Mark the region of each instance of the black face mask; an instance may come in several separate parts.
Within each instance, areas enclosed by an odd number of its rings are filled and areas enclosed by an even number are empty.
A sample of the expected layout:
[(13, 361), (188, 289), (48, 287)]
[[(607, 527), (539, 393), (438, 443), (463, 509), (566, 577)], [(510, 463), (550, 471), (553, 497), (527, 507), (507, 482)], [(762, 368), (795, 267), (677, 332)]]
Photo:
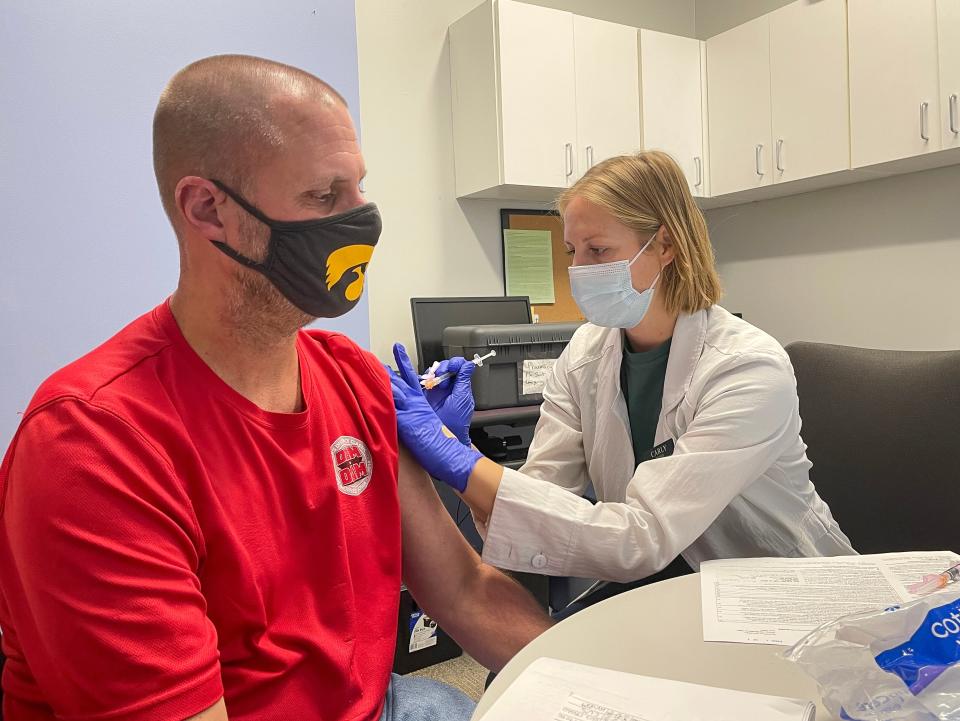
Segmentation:
[(266, 258), (261, 262), (248, 258), (221, 241), (211, 241), (223, 252), (238, 262), (263, 274), (288, 300), (305, 313), (314, 317), (337, 317), (346, 313), (356, 305), (362, 294), (366, 269), (382, 230), (381, 218), (376, 205), (370, 202), (340, 214), (313, 220), (297, 221), (280, 221), (269, 218), (240, 195), (219, 181), (211, 181), (249, 214), (269, 227), (271, 231)]

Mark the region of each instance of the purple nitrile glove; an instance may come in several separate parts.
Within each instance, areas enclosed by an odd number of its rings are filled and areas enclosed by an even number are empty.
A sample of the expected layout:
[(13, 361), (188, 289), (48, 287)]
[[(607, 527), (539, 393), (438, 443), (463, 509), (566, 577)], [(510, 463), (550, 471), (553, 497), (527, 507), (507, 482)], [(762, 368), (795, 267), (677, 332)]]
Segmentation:
[[(472, 376), (477, 367), (473, 362), (468, 362), (462, 357), (456, 357), (442, 361), (434, 371), (434, 376), (439, 377), (447, 373), (454, 373), (453, 377), (446, 379), (431, 389), (425, 389), (425, 396), (445, 426), (465, 445), (471, 445), (469, 431), (475, 404), (471, 382)], [(396, 354), (398, 365), (403, 364), (407, 370), (400, 368), (400, 372), (406, 381), (413, 368), (401, 345), (400, 352)]]
[(398, 344), (394, 348), (394, 354), (400, 369), (399, 373), (388, 367), (397, 415), (398, 434), (401, 441), (430, 475), (446, 483), (461, 493), (465, 490), (470, 474), (482, 455), (472, 447), (466, 446), (449, 431), (445, 431), (444, 425), (424, 395), (417, 375), (410, 365), (404, 348)]
[[(424, 391), (426, 398), (444, 425), (465, 445), (471, 446), (469, 431), (475, 404), (471, 384), (471, 377), (476, 368), (474, 363), (465, 361), (461, 356), (440, 362), (433, 372), (436, 377), (449, 372), (456, 376), (446, 379), (433, 388)], [(394, 354), (399, 374), (408, 385), (421, 387), (420, 378), (416, 373), (405, 349), (401, 344), (395, 344)]]

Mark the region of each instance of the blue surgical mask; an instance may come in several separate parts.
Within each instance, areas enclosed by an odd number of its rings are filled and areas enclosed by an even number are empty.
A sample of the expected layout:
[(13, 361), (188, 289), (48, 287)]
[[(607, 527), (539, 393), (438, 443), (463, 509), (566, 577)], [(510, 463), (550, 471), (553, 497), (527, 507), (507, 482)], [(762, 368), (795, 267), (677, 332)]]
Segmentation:
[(631, 261), (624, 260), (606, 263), (580, 266), (573, 266), (568, 269), (573, 298), (588, 321), (601, 327), (630, 329), (637, 326), (644, 318), (649, 308), (660, 273), (656, 277), (650, 287), (643, 291), (637, 291), (633, 286), (630, 268), (656, 238), (656, 232)]

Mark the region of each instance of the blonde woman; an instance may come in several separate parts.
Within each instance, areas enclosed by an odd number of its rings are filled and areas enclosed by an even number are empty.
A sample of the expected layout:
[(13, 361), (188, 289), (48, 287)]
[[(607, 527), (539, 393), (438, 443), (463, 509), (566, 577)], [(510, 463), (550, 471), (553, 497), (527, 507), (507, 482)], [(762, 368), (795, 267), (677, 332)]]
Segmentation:
[[(492, 565), (511, 570), (632, 582), (671, 568), (674, 576), (712, 558), (841, 555), (855, 552), (810, 482), (792, 364), (782, 347), (770, 336), (716, 305), (721, 292), (705, 221), (676, 162), (662, 152), (645, 152), (600, 162), (560, 198), (565, 243), (574, 263), (569, 272), (573, 297), (589, 322), (577, 331), (546, 384), (541, 414), (525, 465), (518, 471), (501, 467), (463, 442), (473, 405), (463, 392), (473, 364), (463, 364), (459, 382), (424, 396), (402, 347), (396, 348), (399, 372), (392, 375), (400, 438), (429, 473), (457, 489), (471, 508), (485, 541), (483, 559)], [(592, 480), (599, 503), (594, 504), (580, 496)]]

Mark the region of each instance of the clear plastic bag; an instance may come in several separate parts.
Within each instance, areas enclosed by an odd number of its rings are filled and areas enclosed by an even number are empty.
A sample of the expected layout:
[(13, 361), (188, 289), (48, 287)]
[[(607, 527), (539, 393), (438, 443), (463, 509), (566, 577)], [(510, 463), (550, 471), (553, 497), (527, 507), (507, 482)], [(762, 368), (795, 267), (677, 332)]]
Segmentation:
[(796, 663), (819, 683), (824, 706), (842, 719), (857, 721), (960, 721), (960, 588), (959, 584), (913, 602), (884, 609), (853, 614), (821, 626), (785, 653), (785, 658)]

